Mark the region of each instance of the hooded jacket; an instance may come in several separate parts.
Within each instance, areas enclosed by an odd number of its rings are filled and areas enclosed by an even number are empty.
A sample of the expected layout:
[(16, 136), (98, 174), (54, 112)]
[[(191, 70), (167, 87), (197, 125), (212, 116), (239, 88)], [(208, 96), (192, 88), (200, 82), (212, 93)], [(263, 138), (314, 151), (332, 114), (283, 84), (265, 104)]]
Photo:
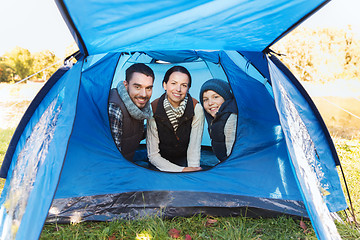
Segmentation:
[[(216, 114), (214, 118), (206, 111), (205, 116), (208, 123), (208, 129), (211, 140), (212, 149), (215, 154), (220, 161), (224, 161), (228, 157), (227, 152), (225, 135), (224, 131), (225, 125), (231, 114), (237, 114), (237, 108), (235, 100), (232, 97), (232, 99), (225, 101), (221, 106), (219, 110)], [(234, 132), (236, 129), (236, 124), (234, 127)]]

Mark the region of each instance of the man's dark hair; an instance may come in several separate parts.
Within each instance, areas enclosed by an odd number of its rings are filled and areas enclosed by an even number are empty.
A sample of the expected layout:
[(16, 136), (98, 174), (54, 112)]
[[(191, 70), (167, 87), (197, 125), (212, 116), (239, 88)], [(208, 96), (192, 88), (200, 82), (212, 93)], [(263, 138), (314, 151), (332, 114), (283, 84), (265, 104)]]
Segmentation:
[(192, 87), (191, 86), (191, 76), (189, 72), (185, 67), (179, 66), (174, 66), (168, 70), (165, 74), (163, 81), (163, 84), (168, 82), (170, 75), (175, 72), (180, 72), (186, 74), (188, 76), (189, 80), (188, 88)]
[(155, 76), (154, 78), (154, 73), (152, 69), (146, 65), (142, 63), (136, 63), (132, 65), (126, 70), (126, 75), (125, 79), (129, 84), (129, 82), (132, 77), (133, 73), (137, 72), (140, 73), (144, 74), (144, 75), (152, 77), (152, 78), (154, 82)]

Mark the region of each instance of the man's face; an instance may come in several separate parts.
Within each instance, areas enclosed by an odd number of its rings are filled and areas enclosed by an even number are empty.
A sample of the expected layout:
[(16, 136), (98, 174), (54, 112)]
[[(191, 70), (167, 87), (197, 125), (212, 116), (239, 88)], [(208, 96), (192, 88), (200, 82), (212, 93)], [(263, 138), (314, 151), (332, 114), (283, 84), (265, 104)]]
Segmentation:
[(123, 82), (126, 89), (131, 99), (134, 103), (135, 105), (141, 109), (145, 107), (146, 103), (149, 101), (152, 94), (153, 82), (153, 78), (144, 74), (136, 72), (135, 71), (132, 75), (131, 80), (130, 78), (129, 83), (126, 81)]

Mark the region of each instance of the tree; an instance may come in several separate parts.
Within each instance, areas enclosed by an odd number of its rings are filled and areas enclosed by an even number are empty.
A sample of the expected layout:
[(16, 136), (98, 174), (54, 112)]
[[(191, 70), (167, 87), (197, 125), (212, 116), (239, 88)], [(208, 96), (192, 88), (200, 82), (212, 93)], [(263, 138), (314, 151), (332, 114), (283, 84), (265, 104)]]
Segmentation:
[(55, 56), (55, 54), (54, 53), (48, 50), (47, 50), (34, 54), (34, 72), (42, 71), (35, 76), (35, 77), (39, 79), (46, 80), (59, 68), (61, 64), (60, 61), (58, 64), (52, 65), (55, 63), (60, 60)]
[(5, 60), (1, 59), (0, 60), (0, 82), (10, 82), (12, 79), (13, 73), (14, 75), (14, 70), (7, 64)]
[(277, 52), (287, 55), (279, 57), (297, 77), (303, 81), (313, 81), (324, 82), (339, 79), (352, 79), (360, 77), (360, 43), (359, 39), (353, 36), (350, 26), (347, 30), (326, 28), (313, 30), (301, 27), (292, 32), (273, 46), (271, 48)]
[(33, 65), (34, 61), (34, 59), (31, 54), (29, 50), (20, 47), (16, 47), (11, 51), (10, 52), (5, 54), (6, 61), (9, 66), (14, 70), (14, 74), (15, 80), (21, 80), (34, 73)]

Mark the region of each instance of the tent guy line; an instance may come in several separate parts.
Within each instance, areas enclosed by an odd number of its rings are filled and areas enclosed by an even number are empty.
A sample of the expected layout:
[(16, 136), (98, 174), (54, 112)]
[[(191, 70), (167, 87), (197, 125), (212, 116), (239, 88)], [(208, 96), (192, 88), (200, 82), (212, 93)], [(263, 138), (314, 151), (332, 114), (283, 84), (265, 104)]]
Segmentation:
[(340, 109), (354, 117), (360, 120), (360, 117), (347, 110), (336, 104), (332, 102), (324, 97), (320, 97), (329, 103)]

